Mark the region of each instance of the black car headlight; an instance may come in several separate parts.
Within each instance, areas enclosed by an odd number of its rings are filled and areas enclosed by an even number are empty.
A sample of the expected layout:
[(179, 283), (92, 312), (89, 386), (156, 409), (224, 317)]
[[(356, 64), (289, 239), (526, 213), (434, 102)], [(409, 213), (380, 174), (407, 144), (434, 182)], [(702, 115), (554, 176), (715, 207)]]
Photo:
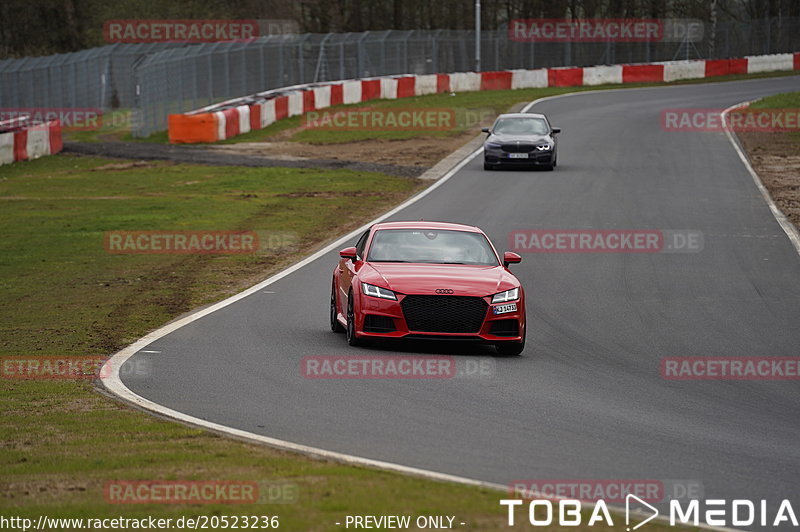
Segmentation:
[(536, 148), (539, 151), (549, 151), (553, 149), (553, 145), (547, 144), (543, 144), (541, 145), (537, 145)]
[(485, 149), (486, 148), (493, 149), (497, 149), (501, 148), (501, 144), (494, 143), (490, 142), (488, 142), (484, 144)]
[(373, 297), (391, 300), (397, 300), (395, 293), (393, 291), (363, 282), (361, 284), (362, 288), (362, 292), (366, 295)]
[(519, 300), (519, 287), (502, 292), (493, 295), (492, 300), (492, 304), (509, 302)]

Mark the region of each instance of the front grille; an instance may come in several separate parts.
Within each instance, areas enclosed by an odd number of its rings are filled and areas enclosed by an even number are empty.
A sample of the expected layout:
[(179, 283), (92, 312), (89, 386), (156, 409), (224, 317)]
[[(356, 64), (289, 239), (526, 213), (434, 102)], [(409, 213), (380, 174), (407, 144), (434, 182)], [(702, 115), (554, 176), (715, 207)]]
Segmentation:
[(496, 320), (491, 322), (490, 334), (497, 336), (514, 337), (519, 336), (518, 320), (514, 319), (505, 319), (503, 320)]
[(487, 304), (482, 298), (475, 297), (455, 296), (420, 295), (409, 295), (402, 300), (401, 305), (409, 330), (423, 332), (462, 333), (478, 333), (486, 316)]
[(379, 333), (385, 333), (394, 332), (396, 329), (394, 321), (391, 317), (378, 315), (365, 315), (364, 332)]
[(515, 143), (511, 144), (502, 144), (501, 147), (503, 151), (510, 153), (528, 153), (533, 151), (535, 146), (532, 144), (518, 144)]

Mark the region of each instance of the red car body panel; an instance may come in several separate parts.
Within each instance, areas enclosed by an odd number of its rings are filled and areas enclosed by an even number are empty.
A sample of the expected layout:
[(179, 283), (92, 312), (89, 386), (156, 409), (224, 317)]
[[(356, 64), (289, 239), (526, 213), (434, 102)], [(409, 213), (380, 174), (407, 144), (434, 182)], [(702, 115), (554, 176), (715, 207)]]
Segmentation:
[[(416, 222), (392, 222), (376, 224), (370, 228), (363, 250), (364, 257), (341, 258), (333, 273), (334, 302), (336, 318), (342, 327), (347, 327), (346, 310), (349, 296), (352, 292), (356, 338), (434, 338), (472, 339), (494, 344), (523, 342), (525, 337), (525, 294), (520, 282), (504, 265), (490, 241), (486, 238), (498, 262), (496, 266), (382, 262), (365, 261), (376, 232), (386, 229), (405, 229), (467, 231), (485, 235), (479, 228), (459, 224), (420, 221)], [(487, 304), (480, 330), (473, 332), (444, 332), (410, 329), (403, 310), (403, 299), (412, 296), (437, 296), (455, 304), (470, 298), (475, 305), (475, 298), (481, 298)], [(519, 287), (519, 298), (511, 303), (517, 303), (517, 310), (495, 315), (492, 308), (506, 303), (491, 305), (492, 295)], [(365, 331), (365, 320), (368, 315), (392, 318), (394, 330), (383, 332)], [(395, 292), (396, 301), (363, 294), (361, 287), (362, 281)], [(496, 334), (492, 324), (506, 319), (505, 324), (516, 322), (516, 334)]]

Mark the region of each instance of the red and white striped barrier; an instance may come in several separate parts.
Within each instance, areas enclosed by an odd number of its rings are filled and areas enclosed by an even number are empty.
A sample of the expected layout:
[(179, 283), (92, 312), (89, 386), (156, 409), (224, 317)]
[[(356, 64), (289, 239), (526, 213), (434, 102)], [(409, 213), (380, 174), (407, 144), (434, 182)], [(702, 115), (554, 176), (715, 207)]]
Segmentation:
[[(303, 85), (270, 91), (184, 114), (169, 115), (169, 138), (172, 143), (214, 142), (266, 127), (281, 119), (336, 105), (361, 103), (376, 99), (394, 99), (440, 93), (531, 88), (584, 86), (672, 81), (738, 74), (747, 74), (763, 72), (800, 70), (800, 52), (733, 59), (674, 61), (652, 63), (487, 72), (476, 73), (472, 72), (443, 74), (391, 76), (370, 79), (338, 81), (316, 85)], [(257, 103), (236, 104), (245, 100)]]
[(63, 147), (60, 122), (56, 120), (51, 122), (19, 126), (4, 132), (0, 131), (0, 165), (9, 164), (14, 162), (35, 159), (45, 155), (55, 154), (61, 151)]

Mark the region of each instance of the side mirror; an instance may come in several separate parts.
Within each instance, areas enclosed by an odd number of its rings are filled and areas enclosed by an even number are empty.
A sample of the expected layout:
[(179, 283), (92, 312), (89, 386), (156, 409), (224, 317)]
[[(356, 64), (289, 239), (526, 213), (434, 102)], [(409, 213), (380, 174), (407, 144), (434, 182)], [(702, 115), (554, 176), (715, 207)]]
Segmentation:
[(512, 264), (520, 263), (522, 260), (521, 256), (514, 252), (506, 251), (503, 256), (503, 264), (507, 269), (509, 265)]
[(561, 133), (561, 128), (555, 127), (553, 127), (552, 130), (552, 134), (556, 134)]
[(355, 247), (348, 247), (340, 250), (339, 254), (341, 258), (350, 260), (355, 261), (357, 256), (357, 252)]
[(484, 133), (490, 133), (490, 128), (488, 127), (482, 127), (481, 130)]

